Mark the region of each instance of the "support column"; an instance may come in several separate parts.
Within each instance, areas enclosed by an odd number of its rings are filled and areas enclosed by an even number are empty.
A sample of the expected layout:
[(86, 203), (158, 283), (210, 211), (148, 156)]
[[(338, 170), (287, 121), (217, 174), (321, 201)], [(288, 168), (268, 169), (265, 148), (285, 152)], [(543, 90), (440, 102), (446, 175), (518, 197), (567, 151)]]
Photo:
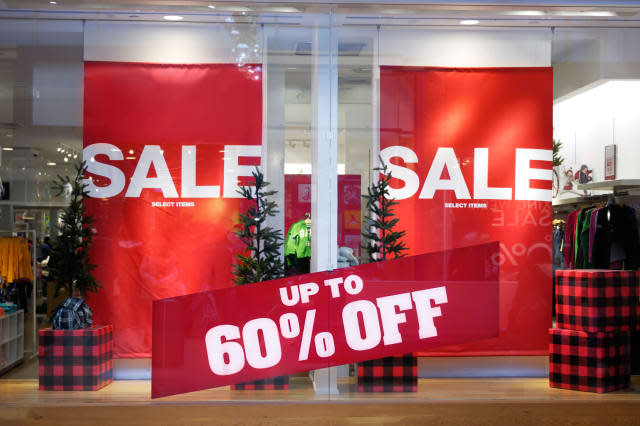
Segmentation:
[[(278, 191), (270, 200), (276, 202), (279, 212), (273, 217), (267, 218), (267, 225), (273, 228), (282, 230), (283, 239), (286, 235), (284, 214), (285, 204), (285, 184), (284, 169), (285, 135), (285, 67), (267, 54), (269, 50), (268, 46), (277, 43), (274, 28), (263, 28), (262, 38), (263, 59), (262, 63), (263, 89), (263, 125), (262, 156), (261, 160), (262, 168), (265, 178), (270, 184), (268, 189)], [(284, 253), (281, 253), (281, 261), (284, 262)]]
[[(333, 12), (329, 12), (316, 15), (312, 44), (312, 184), (312, 231), (311, 241), (312, 247), (311, 272), (334, 270), (337, 264), (337, 166), (338, 142), (337, 138), (338, 98), (338, 48), (337, 31), (333, 25)], [(317, 394), (337, 394), (337, 368), (327, 368), (312, 372), (314, 388)]]

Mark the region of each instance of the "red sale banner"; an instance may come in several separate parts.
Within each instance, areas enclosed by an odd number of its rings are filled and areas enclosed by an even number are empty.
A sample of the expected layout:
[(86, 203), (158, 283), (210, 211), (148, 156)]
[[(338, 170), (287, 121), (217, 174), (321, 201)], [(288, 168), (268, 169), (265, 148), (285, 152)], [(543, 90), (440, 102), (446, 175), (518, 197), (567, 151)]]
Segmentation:
[(396, 211), (400, 228), (406, 231), (405, 241), (412, 255), (494, 241), (500, 241), (500, 250), (490, 261), (500, 269), (500, 336), (478, 342), (439, 348), (430, 355), (539, 355), (548, 353), (547, 331), (551, 320), (552, 287), (551, 260), (552, 96), (552, 68), (457, 69), (384, 66), (380, 73), (380, 138), (381, 156), (389, 165), (393, 176), (391, 196), (399, 201)]
[(326, 272), (315, 273), (155, 301), (153, 307), (152, 398), (154, 398), (388, 356), (488, 338), (498, 335), (498, 268), (490, 260), (499, 255), (499, 243), (493, 243), (448, 251), (396, 259)]
[(151, 309), (153, 300), (230, 286), (233, 258), (243, 248), (232, 232), (235, 218), (243, 203), (236, 191), (260, 160), (262, 120), (262, 91), (261, 68), (258, 64), (239, 67), (235, 64), (197, 65), (169, 65), (130, 63), (86, 62), (84, 93), (84, 158), (87, 162), (89, 188), (92, 198), (87, 201), (88, 213), (94, 216), (97, 230), (91, 255), (96, 266), (95, 275), (105, 288), (89, 300), (96, 322), (114, 324), (114, 357), (151, 357)]

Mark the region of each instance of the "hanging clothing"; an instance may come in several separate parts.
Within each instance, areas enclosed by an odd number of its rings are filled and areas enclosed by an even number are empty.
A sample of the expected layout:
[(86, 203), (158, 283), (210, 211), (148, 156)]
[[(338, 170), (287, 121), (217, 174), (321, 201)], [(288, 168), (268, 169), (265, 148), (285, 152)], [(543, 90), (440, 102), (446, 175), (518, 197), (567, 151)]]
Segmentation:
[(554, 268), (563, 268), (563, 259), (564, 261), (563, 255), (562, 248), (564, 240), (564, 232), (561, 227), (557, 226), (559, 227), (554, 227), (553, 234), (553, 243), (552, 247), (553, 257), (553, 262)]
[(573, 257), (574, 249), (574, 239), (576, 226), (576, 222), (577, 216), (579, 211), (577, 209), (568, 215), (565, 229), (564, 246), (563, 248), (564, 264), (566, 268), (573, 269), (574, 267)]
[(289, 258), (290, 255), (294, 255), (298, 259), (311, 257), (311, 246), (310, 242), (311, 238), (310, 228), (304, 219), (300, 221), (296, 222), (290, 227), (285, 240), (285, 257)]
[(640, 269), (640, 237), (635, 209), (629, 207), (614, 204), (606, 207), (589, 207), (574, 211), (568, 217), (565, 231), (564, 250), (565, 267), (572, 269), (588, 269), (592, 268), (601, 269)]
[(21, 280), (33, 281), (33, 273), (31, 255), (27, 241), (23, 238), (17, 237), (2, 237), (0, 240), (0, 274), (3, 284), (12, 283)]

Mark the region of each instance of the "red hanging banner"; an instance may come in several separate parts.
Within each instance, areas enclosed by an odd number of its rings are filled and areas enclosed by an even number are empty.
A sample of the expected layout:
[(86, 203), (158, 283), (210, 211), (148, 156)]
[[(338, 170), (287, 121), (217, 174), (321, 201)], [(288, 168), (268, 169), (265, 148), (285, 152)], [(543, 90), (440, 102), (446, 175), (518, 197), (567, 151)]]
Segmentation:
[(500, 333), (498, 337), (475, 343), (440, 348), (431, 355), (539, 355), (548, 353), (547, 331), (551, 323), (552, 286), (551, 259), (552, 99), (552, 68), (457, 69), (383, 66), (380, 73), (380, 138), (381, 156), (389, 165), (393, 175), (391, 196), (399, 201), (396, 211), (400, 229), (407, 230), (405, 241), (413, 254), (443, 250), (491, 241), (500, 241), (500, 251), (490, 262), (500, 267)]
[(153, 300), (231, 286), (232, 259), (243, 248), (232, 232), (236, 215), (244, 202), (235, 191), (260, 160), (262, 125), (262, 92), (261, 67), (257, 65), (238, 66), (234, 64), (199, 65), (170, 65), (131, 63), (86, 62), (84, 93), (84, 155), (89, 171), (91, 198), (87, 202), (88, 211), (96, 220), (97, 232), (91, 254), (96, 266), (95, 275), (105, 288), (89, 300), (95, 313), (94, 322), (114, 325), (114, 357), (151, 357), (151, 308)]
[(498, 334), (498, 268), (490, 263), (499, 253), (498, 242), (460, 249), (391, 260), (335, 270), (298, 276), (155, 301), (153, 307), (152, 397), (159, 397), (400, 354), (492, 337)]

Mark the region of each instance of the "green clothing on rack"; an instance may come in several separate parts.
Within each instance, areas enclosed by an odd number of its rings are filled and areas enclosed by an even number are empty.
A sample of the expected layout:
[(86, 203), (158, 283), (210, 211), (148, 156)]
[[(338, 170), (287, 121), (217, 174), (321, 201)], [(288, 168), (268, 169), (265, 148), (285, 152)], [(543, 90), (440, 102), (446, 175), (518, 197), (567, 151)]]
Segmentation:
[(587, 269), (591, 268), (588, 257), (589, 245), (589, 241), (590, 219), (595, 209), (591, 208), (587, 210), (583, 216), (582, 224), (580, 230), (580, 246), (579, 248), (580, 252), (578, 257), (580, 261), (578, 265), (576, 265), (576, 269)]
[(310, 230), (310, 226), (307, 225), (305, 220), (301, 220), (296, 222), (290, 227), (285, 239), (285, 257), (288, 261), (290, 255), (295, 255), (297, 259), (306, 258), (311, 258), (311, 246), (310, 242), (311, 238)]

